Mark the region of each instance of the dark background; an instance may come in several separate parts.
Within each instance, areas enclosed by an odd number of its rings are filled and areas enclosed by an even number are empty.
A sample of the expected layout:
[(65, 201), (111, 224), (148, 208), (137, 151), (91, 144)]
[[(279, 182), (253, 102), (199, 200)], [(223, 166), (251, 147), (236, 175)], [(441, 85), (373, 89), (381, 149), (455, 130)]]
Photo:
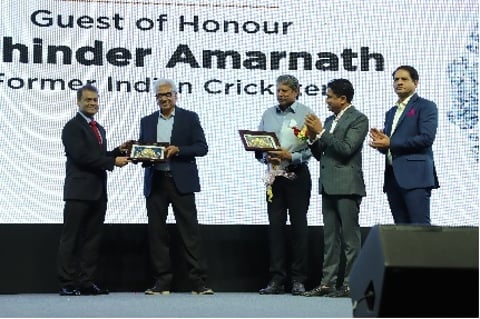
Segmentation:
[[(230, 291), (243, 292), (256, 291), (265, 286), (269, 280), (268, 267), (268, 225), (200, 225), (201, 232), (208, 270), (208, 284), (216, 291)], [(56, 259), (58, 244), (62, 228), (62, 224), (0, 224), (0, 293), (49, 293), (58, 291), (59, 285), (56, 275)], [(101, 257), (97, 274), (97, 283), (111, 291), (143, 291), (154, 284), (150, 267), (146, 224), (106, 224), (101, 252)], [(312, 288), (320, 283), (323, 257), (323, 226), (310, 226), (309, 231), (309, 277), (305, 284), (307, 289)], [(169, 228), (171, 236), (171, 254), (174, 273), (173, 291), (187, 291), (191, 289), (187, 274), (187, 267), (182, 256), (183, 251), (175, 225), (170, 223)], [(362, 243), (371, 228), (362, 228)]]

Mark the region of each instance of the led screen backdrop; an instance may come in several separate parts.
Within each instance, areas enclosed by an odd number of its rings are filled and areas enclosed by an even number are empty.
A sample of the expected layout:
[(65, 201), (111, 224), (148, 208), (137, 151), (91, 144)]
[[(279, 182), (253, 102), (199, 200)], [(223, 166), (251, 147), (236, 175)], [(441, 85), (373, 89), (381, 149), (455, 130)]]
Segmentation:
[[(157, 109), (151, 86), (155, 78), (164, 77), (175, 79), (180, 89), (179, 105), (199, 114), (209, 145), (209, 155), (198, 160), (202, 189), (197, 198), (200, 222), (204, 224), (268, 224), (263, 181), (265, 167), (254, 159), (253, 153), (245, 151), (238, 133), (238, 129), (255, 130), (264, 110), (275, 104), (275, 78), (286, 73), (297, 76), (302, 85), (300, 101), (309, 106), (323, 119), (330, 115), (324, 101), (325, 84), (333, 78), (348, 78), (355, 86), (354, 104), (369, 117), (371, 127), (383, 127), (384, 113), (397, 101), (392, 86), (391, 73), (398, 65), (409, 64), (417, 68), (420, 74), (419, 95), (437, 102), (439, 112), (439, 125), (434, 151), (441, 188), (432, 192), (432, 223), (439, 225), (478, 225), (478, 1), (429, 1), (423, 0), (389, 1), (378, 0), (362, 1), (333, 0), (329, 1), (185, 1), (58, 0), (24, 1), (2, 0), (0, 28), (0, 131), (1, 141), (0, 164), (0, 223), (62, 223), (62, 196), (65, 158), (60, 137), (63, 125), (77, 112), (75, 90), (87, 82), (95, 84), (100, 90), (100, 110), (96, 119), (106, 127), (110, 149), (128, 139), (138, 139), (140, 118)], [(146, 223), (145, 201), (142, 194), (143, 170), (138, 164), (109, 172), (109, 206), (106, 219), (107, 223)], [(366, 140), (363, 155), (367, 197), (362, 201), (360, 221), (362, 226), (392, 222), (386, 198), (382, 191), (384, 157), (368, 146)], [(308, 218), (310, 225), (322, 225), (321, 198), (318, 192), (319, 163), (313, 157), (309, 164), (314, 184)]]

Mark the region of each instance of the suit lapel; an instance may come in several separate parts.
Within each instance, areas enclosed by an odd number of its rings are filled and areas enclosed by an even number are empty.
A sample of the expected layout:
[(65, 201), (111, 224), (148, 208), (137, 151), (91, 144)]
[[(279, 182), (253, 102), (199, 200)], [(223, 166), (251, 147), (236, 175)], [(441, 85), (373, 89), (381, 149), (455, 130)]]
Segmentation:
[(325, 127), (324, 127), (326, 132), (330, 132), (335, 117), (333, 116), (328, 117), (325, 121)]
[(183, 114), (182, 109), (176, 106), (175, 107), (175, 115), (172, 130), (171, 138), (171, 142), (172, 144), (176, 144), (176, 141), (177, 131), (181, 132), (181, 125), (183, 117)]
[[(344, 114), (340, 117), (333, 132), (334, 134), (336, 131), (340, 131), (344, 129), (343, 128), (350, 120), (350, 118), (355, 109), (353, 105), (348, 109), (346, 110)], [(332, 122), (331, 124), (333, 124), (333, 119)], [(331, 125), (330, 126), (331, 128)]]
[[(390, 136), (394, 134), (396, 134), (395, 133), (401, 125), (403, 121), (406, 116), (413, 108), (414, 104), (415, 104), (418, 97), (416, 93), (415, 93), (409, 101), (401, 115), (400, 118), (399, 118), (394, 132), (391, 133)], [(395, 113), (396, 112), (392, 112), (393, 114), (390, 124), (390, 127), (393, 123), (393, 117)]]
[(148, 123), (145, 126), (145, 136), (146, 142), (151, 143), (157, 142), (157, 134), (158, 116), (159, 118), (161, 112), (157, 111), (151, 115), (148, 119)]
[[(88, 136), (90, 136), (90, 142), (93, 144), (99, 144), (96, 136), (89, 124), (80, 114), (76, 114), (76, 119), (87, 132)], [(105, 132), (103, 128), (97, 122), (97, 126), (102, 138), (104, 142), (105, 140)]]
[(394, 114), (395, 114), (396, 107), (394, 106), (387, 112), (386, 117), (384, 132), (386, 134), (389, 136), (391, 136), (392, 127), (393, 123)]

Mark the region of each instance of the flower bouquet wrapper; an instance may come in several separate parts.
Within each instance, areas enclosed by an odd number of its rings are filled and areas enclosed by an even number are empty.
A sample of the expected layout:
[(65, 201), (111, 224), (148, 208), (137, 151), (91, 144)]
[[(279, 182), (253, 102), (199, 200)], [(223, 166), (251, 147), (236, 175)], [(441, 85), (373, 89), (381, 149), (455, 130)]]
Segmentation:
[(292, 180), (296, 178), (296, 174), (293, 172), (288, 172), (278, 166), (274, 166), (269, 164), (264, 177), (263, 180), (265, 184), (266, 188), (267, 201), (271, 203), (273, 199), (273, 193), (272, 186), (277, 176), (281, 176)]

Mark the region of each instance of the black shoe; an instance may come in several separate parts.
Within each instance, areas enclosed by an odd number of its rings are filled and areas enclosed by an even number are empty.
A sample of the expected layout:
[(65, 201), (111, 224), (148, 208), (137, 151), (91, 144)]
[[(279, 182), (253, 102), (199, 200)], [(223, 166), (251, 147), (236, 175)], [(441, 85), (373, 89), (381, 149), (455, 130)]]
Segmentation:
[(96, 284), (91, 284), (90, 286), (79, 288), (79, 291), (80, 295), (105, 295), (109, 294), (109, 291), (106, 289), (99, 288)]
[(335, 291), (327, 295), (327, 297), (341, 298), (344, 297), (350, 297), (350, 288), (348, 285), (344, 285)]
[(305, 293), (305, 289), (303, 283), (295, 281), (292, 284), (291, 294), (294, 295), (303, 295), (301, 294)]
[(170, 293), (171, 292), (167, 289), (165, 289), (155, 286), (154, 287), (147, 289), (144, 293), (147, 295), (169, 295)]
[(154, 286), (151, 288), (147, 289), (144, 293), (147, 295), (169, 295), (170, 293), (169, 285), (164, 282), (156, 281)]
[(284, 285), (274, 281), (272, 281), (264, 288), (259, 290), (259, 294), (281, 294), (285, 293), (285, 289)]
[(307, 297), (320, 296), (324, 296), (332, 293), (335, 292), (335, 288), (333, 287), (328, 286), (324, 285), (321, 285), (317, 287), (304, 293), (303, 292), (303, 296)]
[(212, 289), (205, 286), (203, 286), (194, 290), (192, 290), (192, 294), (197, 295), (213, 295), (214, 293), (214, 291)]
[(64, 296), (76, 296), (80, 295), (80, 293), (75, 287), (71, 286), (64, 286), (66, 287), (62, 287), (59, 292), (59, 295)]

